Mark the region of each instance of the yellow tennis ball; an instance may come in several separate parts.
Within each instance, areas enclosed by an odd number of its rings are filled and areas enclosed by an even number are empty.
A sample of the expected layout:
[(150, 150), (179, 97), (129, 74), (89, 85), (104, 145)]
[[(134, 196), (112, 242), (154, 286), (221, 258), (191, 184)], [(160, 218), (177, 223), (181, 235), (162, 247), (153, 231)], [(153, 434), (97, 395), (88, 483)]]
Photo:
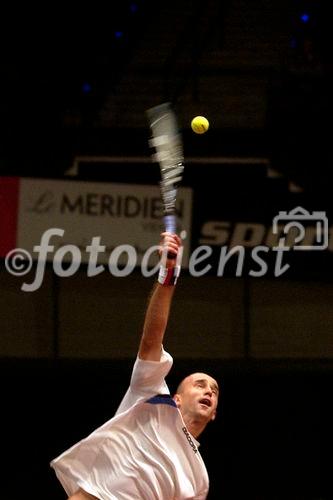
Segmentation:
[(191, 122), (191, 127), (193, 131), (197, 134), (202, 134), (206, 132), (208, 130), (209, 126), (209, 121), (203, 116), (197, 116), (193, 118)]

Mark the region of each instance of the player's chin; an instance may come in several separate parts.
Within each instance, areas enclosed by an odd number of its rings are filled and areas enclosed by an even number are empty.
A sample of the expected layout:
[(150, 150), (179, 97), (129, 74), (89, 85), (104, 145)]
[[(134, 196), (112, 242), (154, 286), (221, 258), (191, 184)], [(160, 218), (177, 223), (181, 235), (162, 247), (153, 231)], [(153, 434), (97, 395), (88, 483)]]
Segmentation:
[(205, 417), (210, 419), (212, 415), (212, 409), (210, 406), (199, 403), (198, 406), (198, 411), (200, 415), (204, 415)]

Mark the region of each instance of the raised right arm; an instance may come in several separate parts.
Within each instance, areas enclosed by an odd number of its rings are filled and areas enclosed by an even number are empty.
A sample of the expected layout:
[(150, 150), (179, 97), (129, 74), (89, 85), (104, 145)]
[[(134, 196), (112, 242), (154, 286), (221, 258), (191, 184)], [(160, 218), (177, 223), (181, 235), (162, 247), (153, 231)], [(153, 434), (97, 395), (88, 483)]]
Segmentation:
[(166, 277), (159, 277), (160, 282), (156, 283), (151, 294), (146, 312), (142, 335), (138, 354), (139, 358), (144, 360), (159, 361), (161, 353), (164, 336), (166, 329), (175, 288), (174, 284), (175, 276), (179, 271), (177, 264), (177, 256), (181, 249), (181, 241), (178, 236), (170, 233), (162, 233), (163, 240), (160, 253), (163, 251), (174, 256), (174, 258), (167, 258), (165, 268), (163, 274)]

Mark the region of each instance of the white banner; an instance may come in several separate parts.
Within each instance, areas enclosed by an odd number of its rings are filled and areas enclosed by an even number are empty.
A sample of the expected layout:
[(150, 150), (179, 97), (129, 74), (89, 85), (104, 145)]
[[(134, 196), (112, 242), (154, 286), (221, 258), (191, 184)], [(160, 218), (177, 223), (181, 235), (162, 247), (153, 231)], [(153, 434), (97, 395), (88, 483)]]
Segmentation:
[[(139, 264), (146, 251), (160, 242), (160, 234), (163, 230), (163, 215), (159, 186), (110, 183), (95, 183), (80, 181), (69, 181), (22, 178), (20, 185), (17, 239), (17, 245), (29, 251), (34, 258), (38, 256), (33, 247), (40, 245), (43, 233), (52, 228), (58, 228), (64, 231), (63, 235), (53, 235), (50, 240), (50, 245), (54, 246), (54, 251), (48, 253), (47, 260), (52, 260), (55, 252), (65, 245), (74, 245), (82, 252), (81, 261), (86, 263), (90, 259), (85, 247), (92, 244), (92, 238), (99, 238), (99, 245), (105, 246), (105, 251), (99, 253), (98, 262), (106, 264), (112, 251), (120, 245), (131, 245), (136, 251)], [(191, 235), (192, 188), (180, 188), (178, 192), (177, 206), (179, 225), (179, 231), (185, 230), (183, 265), (187, 266), (189, 255), (189, 247)], [(68, 259), (73, 259), (73, 254)]]

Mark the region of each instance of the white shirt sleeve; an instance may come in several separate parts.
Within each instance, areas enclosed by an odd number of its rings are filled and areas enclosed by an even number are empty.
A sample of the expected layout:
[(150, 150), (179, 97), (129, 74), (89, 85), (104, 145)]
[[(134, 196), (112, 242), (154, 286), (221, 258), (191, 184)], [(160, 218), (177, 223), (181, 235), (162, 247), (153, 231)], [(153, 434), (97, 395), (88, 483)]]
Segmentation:
[(129, 388), (126, 393), (116, 413), (116, 415), (123, 412), (141, 400), (146, 399), (157, 394), (171, 394), (165, 380), (166, 376), (170, 370), (173, 363), (172, 356), (162, 348), (161, 357), (159, 361), (151, 361), (143, 360), (137, 357), (134, 364)]

